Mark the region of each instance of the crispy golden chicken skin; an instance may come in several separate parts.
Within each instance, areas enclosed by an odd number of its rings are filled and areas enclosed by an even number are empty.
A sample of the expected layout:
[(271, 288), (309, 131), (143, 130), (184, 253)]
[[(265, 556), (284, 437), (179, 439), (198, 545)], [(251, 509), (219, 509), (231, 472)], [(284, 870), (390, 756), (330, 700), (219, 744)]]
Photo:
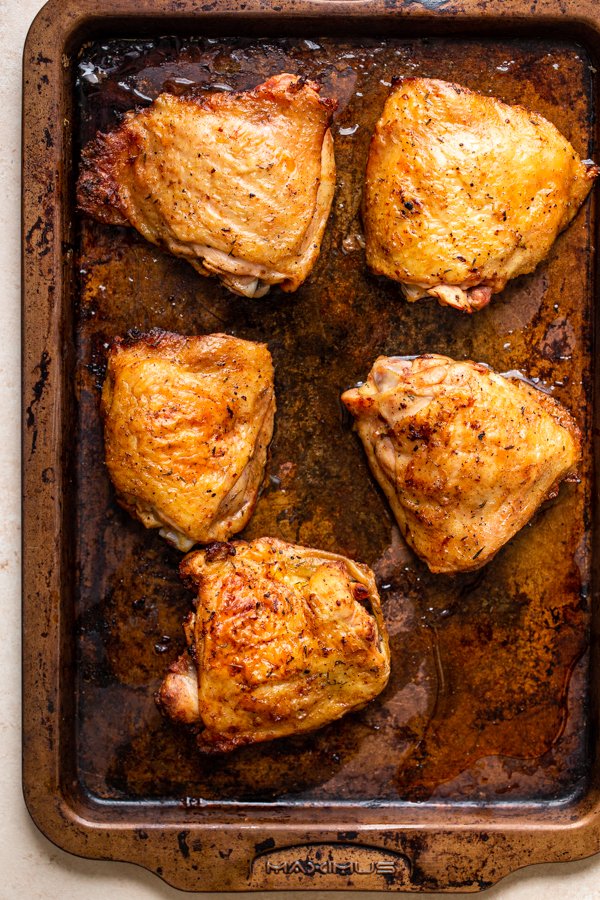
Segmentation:
[(373, 573), (365, 566), (335, 554), (288, 544), (278, 539), (264, 538), (249, 543), (217, 544), (187, 556), (179, 567), (183, 577), (198, 588), (196, 613), (189, 618), (185, 627), (189, 650), (169, 669), (156, 699), (165, 714), (176, 721), (199, 726), (198, 745), (203, 752), (217, 752), (319, 728), (353, 710), (360, 709), (382, 691), (388, 681), (390, 664), (388, 641)]
[(163, 537), (185, 552), (196, 543), (224, 540), (243, 529), (251, 516), (264, 472), (268, 447), (273, 431), (275, 406), (272, 359), (265, 345), (220, 334), (188, 337), (157, 330), (144, 335), (115, 340), (109, 353), (107, 375), (102, 391), (106, 461), (120, 504), (149, 528), (160, 528)]
[(397, 79), (374, 131), (368, 159), (363, 208), (367, 261), (372, 270), (400, 282), (410, 302), (431, 295), (441, 303), (470, 313), (488, 304), (492, 294), (502, 290), (510, 278), (532, 272), (549, 251), (559, 232), (573, 220), (600, 169), (582, 162), (568, 141), (544, 118), (519, 106), (509, 106), (498, 100), (443, 81), (409, 77)]
[(307, 277), (317, 260), (335, 189), (335, 164), (330, 124), (336, 101), (318, 98), (319, 85), (283, 73), (244, 93), (196, 93), (179, 97), (163, 93), (147, 109), (129, 113), (120, 127), (110, 134), (100, 134), (83, 149), (77, 192), (79, 209), (102, 222), (133, 226), (148, 240), (189, 261), (203, 275), (216, 275), (232, 292), (250, 297), (264, 296), (271, 285), (280, 284), (284, 291), (295, 291)]
[(456, 572), (473, 570), (485, 565), (512, 536), (528, 522), (543, 501), (555, 495), (560, 481), (573, 474), (580, 455), (580, 434), (570, 414), (556, 401), (523, 381), (504, 377), (481, 364), (454, 361), (444, 356), (426, 355), (415, 358), (381, 357), (377, 359), (364, 385), (343, 393), (342, 401), (356, 418), (356, 427), (365, 447), (373, 473), (386, 494), (405, 539), (433, 572)]

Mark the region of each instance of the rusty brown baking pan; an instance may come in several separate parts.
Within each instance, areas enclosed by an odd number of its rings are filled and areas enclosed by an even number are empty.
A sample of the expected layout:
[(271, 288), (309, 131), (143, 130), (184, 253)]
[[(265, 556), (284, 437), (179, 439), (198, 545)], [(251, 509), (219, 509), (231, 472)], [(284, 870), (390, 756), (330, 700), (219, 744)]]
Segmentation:
[[(476, 891), (529, 863), (581, 858), (600, 849), (598, 693), (596, 494), (592, 477), (598, 415), (594, 406), (595, 216), (591, 199), (534, 274), (514, 281), (489, 307), (470, 318), (431, 303), (406, 304), (394, 284), (368, 274), (358, 238), (358, 212), (368, 139), (394, 75), (412, 73), (451, 79), (535, 109), (556, 123), (584, 158), (595, 155), (600, 9), (593, 0), (488, 0), (484, 2), (341, 2), (145, 0), (52, 0), (34, 21), (25, 50), (24, 204), (24, 782), (27, 805), (38, 826), (56, 845), (82, 856), (136, 862), (180, 888), (196, 890), (289, 888)], [(268, 342), (277, 368), (278, 419), (264, 490), (246, 536), (269, 534), (351, 555), (375, 567), (391, 638), (394, 665), (389, 687), (370, 707), (318, 732), (207, 759), (198, 756), (190, 737), (161, 719), (152, 698), (162, 673), (182, 647), (181, 621), (192, 600), (177, 579), (178, 554), (116, 507), (103, 465), (98, 406), (106, 346), (115, 333), (154, 326), (190, 333), (224, 331)], [(334, 125), (339, 186), (318, 267), (295, 296), (274, 292), (259, 302), (237, 298), (127, 230), (98, 225), (77, 216), (73, 190), (79, 147), (99, 129), (110, 129), (126, 109), (147, 103), (162, 90), (181, 91), (191, 82), (222, 89), (246, 87), (285, 69), (317, 78), (340, 102)], [(342, 390), (363, 377), (378, 353), (416, 353), (436, 350), (524, 373), (572, 409), (586, 437), (580, 484), (569, 485), (485, 569), (459, 577), (434, 576), (404, 547), (337, 399)]]

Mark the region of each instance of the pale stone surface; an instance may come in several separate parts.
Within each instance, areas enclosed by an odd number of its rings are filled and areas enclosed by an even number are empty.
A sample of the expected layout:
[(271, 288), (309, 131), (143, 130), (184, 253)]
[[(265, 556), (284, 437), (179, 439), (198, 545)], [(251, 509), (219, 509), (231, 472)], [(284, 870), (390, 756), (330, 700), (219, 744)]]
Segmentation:
[[(2, 64), (0, 87), (0, 232), (0, 270), (2, 274), (2, 336), (0, 342), (0, 420), (3, 424), (2, 465), (0, 469), (0, 494), (4, 511), (0, 523), (0, 607), (3, 612), (3, 636), (0, 675), (3, 691), (0, 719), (0, 900), (69, 900), (74, 897), (86, 900), (139, 900), (176, 898), (184, 895), (161, 882), (155, 875), (128, 864), (86, 861), (61, 852), (40, 835), (25, 811), (20, 785), (20, 606), (19, 541), (20, 490), (19, 485), (20, 350), (19, 187), (22, 47), (29, 24), (43, 4), (41, 0), (0, 0), (0, 57)], [(532, 867), (514, 874), (484, 894), (490, 900), (529, 900), (546, 897), (564, 900), (598, 900), (600, 896), (600, 855), (588, 861)], [(311, 894), (302, 892), (254, 894), (256, 900), (285, 900), (332, 897), (335, 893), (318, 891)], [(377, 899), (382, 894), (357, 892), (348, 896)], [(210, 895), (233, 900), (239, 894)]]

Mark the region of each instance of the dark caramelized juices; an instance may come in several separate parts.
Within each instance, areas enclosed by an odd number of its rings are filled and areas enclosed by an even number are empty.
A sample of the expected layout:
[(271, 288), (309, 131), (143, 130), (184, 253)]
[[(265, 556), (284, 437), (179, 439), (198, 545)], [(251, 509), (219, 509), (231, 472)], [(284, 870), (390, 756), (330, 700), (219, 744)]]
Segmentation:
[[(161, 252), (130, 229), (105, 227), (82, 218), (80, 233), (81, 290), (78, 317), (79, 480), (78, 715), (79, 778), (88, 791), (109, 799), (292, 801), (530, 802), (571, 797), (585, 787), (587, 751), (590, 457), (586, 440), (579, 484), (568, 484), (484, 569), (463, 576), (433, 575), (403, 544), (385, 501), (371, 477), (362, 448), (340, 411), (339, 393), (366, 376), (377, 355), (435, 352), (486, 362), (499, 371), (519, 369), (572, 410), (585, 436), (591, 423), (591, 233), (589, 201), (534, 274), (515, 280), (482, 311), (469, 317), (431, 302), (406, 303), (397, 284), (368, 273), (359, 241), (361, 192), (370, 136), (395, 75), (438, 76), (528, 107), (552, 120), (584, 158), (594, 154), (588, 143), (592, 108), (589, 61), (581, 47), (544, 42), (388, 41), (165, 39), (99, 42), (83, 50), (77, 89), (80, 105), (80, 143), (116, 125), (122, 112), (147, 103), (163, 90), (184, 91), (191, 82), (217, 90), (245, 89), (286, 70), (321, 81), (323, 95), (339, 99), (333, 129), (339, 183), (319, 262), (306, 283), (293, 295), (274, 289), (265, 299), (249, 300), (229, 294), (217, 281), (200, 277), (189, 264)], [(210, 758), (199, 756), (191, 736), (162, 719), (152, 699), (161, 676), (183, 647), (181, 623), (193, 602), (176, 573), (181, 555), (118, 509), (104, 468), (99, 399), (107, 341), (129, 329), (156, 327), (187, 333), (223, 332), (268, 343), (276, 366), (277, 420), (263, 491), (244, 538), (269, 535), (346, 554), (375, 568), (392, 645), (392, 676), (385, 692), (365, 709), (319, 731)]]

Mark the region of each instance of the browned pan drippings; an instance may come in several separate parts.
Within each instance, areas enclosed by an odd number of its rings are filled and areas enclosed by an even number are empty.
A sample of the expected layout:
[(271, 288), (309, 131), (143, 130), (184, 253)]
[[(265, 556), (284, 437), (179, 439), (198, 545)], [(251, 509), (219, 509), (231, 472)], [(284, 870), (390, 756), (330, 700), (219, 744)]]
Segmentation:
[[(585, 441), (580, 484), (570, 484), (483, 570), (463, 576), (432, 576), (402, 542), (338, 400), (341, 391), (365, 377), (377, 355), (435, 352), (483, 361), (500, 371), (521, 370), (573, 411), (584, 435), (590, 434), (591, 270), (590, 202), (533, 275), (516, 280), (484, 310), (470, 317), (430, 302), (407, 305), (397, 284), (369, 275), (360, 245), (358, 212), (369, 137), (395, 74), (416, 74), (452, 80), (533, 109), (553, 121), (584, 158), (594, 154), (588, 143), (592, 111), (590, 62), (581, 47), (545, 41), (376, 40), (173, 40), (100, 42), (84, 48), (79, 67), (80, 144), (117, 123), (119, 114), (164, 90), (181, 91), (192, 82), (224, 90), (250, 87), (276, 72), (296, 72), (322, 82), (324, 94), (340, 100), (334, 124), (339, 186), (317, 269), (295, 295), (275, 290), (261, 301), (237, 298), (184, 262), (163, 254), (129, 229), (104, 227), (83, 219), (80, 234), (81, 299), (78, 309), (78, 518), (77, 681), (78, 776), (87, 790), (106, 799), (309, 800), (531, 801), (570, 796), (583, 788), (588, 770), (587, 721), (590, 447)], [(161, 718), (152, 699), (162, 674), (184, 646), (181, 622), (193, 600), (176, 575), (180, 555), (118, 508), (104, 468), (99, 401), (106, 347), (112, 337), (134, 327), (145, 330), (155, 326), (188, 334), (220, 331), (268, 343), (275, 365), (278, 409), (274, 442), (262, 496), (244, 538), (270, 535), (354, 557), (376, 569), (391, 640), (392, 674), (387, 690), (364, 710), (315, 733), (208, 759), (198, 756), (193, 739)]]

